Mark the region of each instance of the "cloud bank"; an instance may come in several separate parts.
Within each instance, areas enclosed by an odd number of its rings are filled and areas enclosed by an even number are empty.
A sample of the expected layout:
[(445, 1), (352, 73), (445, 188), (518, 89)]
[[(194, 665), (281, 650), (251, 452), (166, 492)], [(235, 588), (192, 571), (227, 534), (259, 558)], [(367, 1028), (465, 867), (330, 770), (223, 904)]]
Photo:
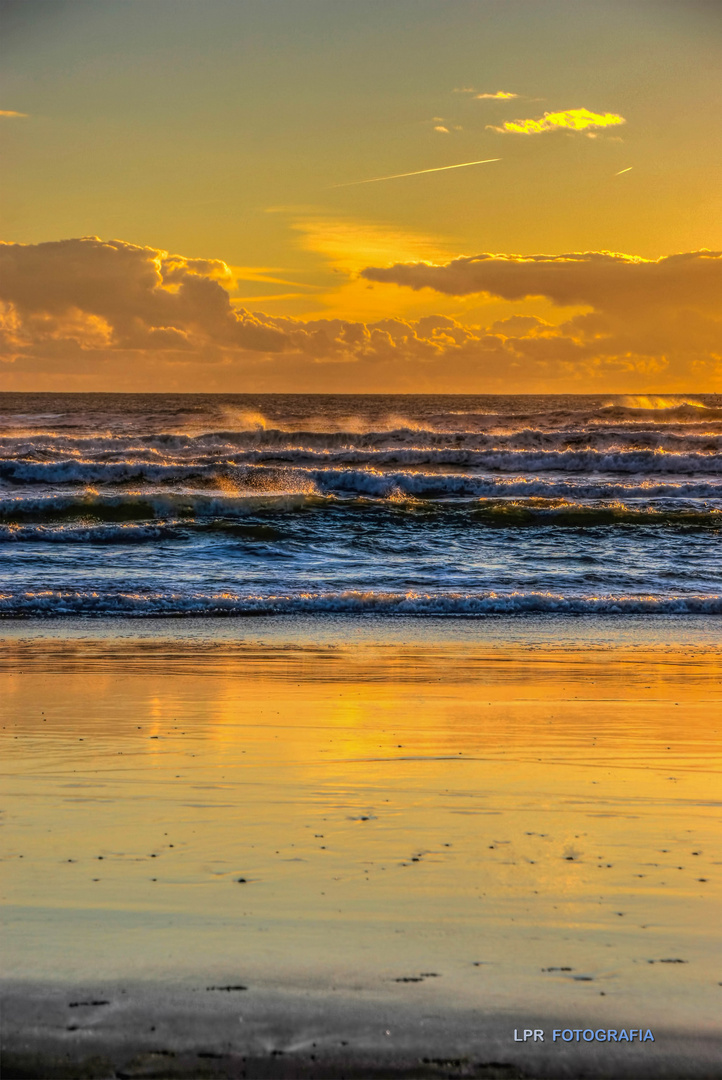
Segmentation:
[(526, 256), (485, 254), (454, 259), (445, 264), (411, 263), (364, 269), (362, 279), (380, 285), (407, 287), (451, 296), (479, 294), (481, 308), (488, 297), (516, 303), (540, 296), (570, 316), (558, 324), (532, 314), (512, 314), (483, 326), (432, 313), (413, 320), (387, 318), (371, 323), (335, 318), (297, 319), (249, 311), (233, 303), (234, 273), (223, 260), (190, 258), (154, 248), (90, 237), (34, 245), (0, 244), (0, 388), (29, 390), (64, 389), (322, 392), (484, 392), (722, 390), (722, 252), (699, 251), (652, 260), (605, 252)]

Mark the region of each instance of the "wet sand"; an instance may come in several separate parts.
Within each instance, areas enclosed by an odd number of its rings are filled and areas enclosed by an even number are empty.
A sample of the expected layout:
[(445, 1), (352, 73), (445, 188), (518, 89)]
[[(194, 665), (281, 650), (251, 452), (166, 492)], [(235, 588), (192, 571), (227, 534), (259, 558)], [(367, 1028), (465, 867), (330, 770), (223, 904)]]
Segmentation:
[[(162, 623), (113, 633), (84, 624), (3, 626), (0, 654), (3, 765), (3, 1077), (36, 1076), (720, 1076), (722, 968), (719, 951), (722, 647), (691, 623), (669, 621), (635, 637), (567, 623), (567, 639), (546, 624), (395, 624), (288, 624), (240, 620), (223, 628)], [(651, 1029), (655, 1041), (642, 1044), (551, 1042), (553, 1029)], [(544, 1029), (545, 1043), (516, 1043), (513, 1030)]]

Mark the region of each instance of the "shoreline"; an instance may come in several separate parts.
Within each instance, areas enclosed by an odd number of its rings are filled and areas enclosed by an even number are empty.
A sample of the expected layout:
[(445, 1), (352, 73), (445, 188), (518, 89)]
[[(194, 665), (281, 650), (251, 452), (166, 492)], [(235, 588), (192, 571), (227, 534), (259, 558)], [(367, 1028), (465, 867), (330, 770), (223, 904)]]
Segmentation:
[(441, 644), (486, 643), (500, 646), (541, 642), (561, 649), (593, 647), (607, 648), (620, 644), (674, 645), (699, 644), (722, 648), (722, 621), (718, 615), (695, 613), (656, 613), (634, 614), (551, 612), (494, 613), (482, 615), (427, 615), (322, 612), (316, 613), (259, 614), (143, 616), (105, 615), (81, 617), (75, 615), (15, 617), (0, 615), (0, 643), (26, 636), (34, 638), (106, 638), (131, 639), (163, 638), (192, 641), (230, 641), (248, 637), (276, 642), (333, 643), (427, 643)]

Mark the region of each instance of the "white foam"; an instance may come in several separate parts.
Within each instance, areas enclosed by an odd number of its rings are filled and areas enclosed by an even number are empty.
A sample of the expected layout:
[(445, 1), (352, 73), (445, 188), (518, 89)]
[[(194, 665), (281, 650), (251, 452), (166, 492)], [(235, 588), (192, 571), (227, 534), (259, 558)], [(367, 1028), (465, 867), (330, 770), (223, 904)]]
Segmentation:
[(6, 616), (93, 616), (224, 615), (265, 614), (288, 615), (313, 613), (480, 617), (498, 614), (593, 614), (597, 615), (682, 614), (722, 615), (722, 595), (618, 595), (594, 596), (534, 592), (442, 593), (401, 593), (357, 591), (281, 594), (260, 594), (153, 592), (136, 593), (104, 590), (101, 585), (90, 590), (0, 591), (0, 614)]

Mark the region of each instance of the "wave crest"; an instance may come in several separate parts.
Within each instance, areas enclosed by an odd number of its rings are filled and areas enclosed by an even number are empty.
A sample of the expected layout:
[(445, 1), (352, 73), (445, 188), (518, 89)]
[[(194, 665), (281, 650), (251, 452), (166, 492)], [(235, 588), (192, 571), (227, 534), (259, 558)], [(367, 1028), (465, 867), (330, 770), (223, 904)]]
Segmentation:
[(526, 613), (592, 615), (685, 614), (722, 614), (722, 597), (718, 595), (637, 596), (625, 595), (586, 596), (531, 592), (496, 593), (403, 593), (351, 591), (289, 594), (245, 595), (229, 593), (133, 592), (96, 590), (47, 590), (0, 593), (0, 615), (5, 617), (52, 616), (93, 616), (122, 615), (127, 617), (288, 615), (301, 614), (380, 614), (389, 615), (477, 617)]

